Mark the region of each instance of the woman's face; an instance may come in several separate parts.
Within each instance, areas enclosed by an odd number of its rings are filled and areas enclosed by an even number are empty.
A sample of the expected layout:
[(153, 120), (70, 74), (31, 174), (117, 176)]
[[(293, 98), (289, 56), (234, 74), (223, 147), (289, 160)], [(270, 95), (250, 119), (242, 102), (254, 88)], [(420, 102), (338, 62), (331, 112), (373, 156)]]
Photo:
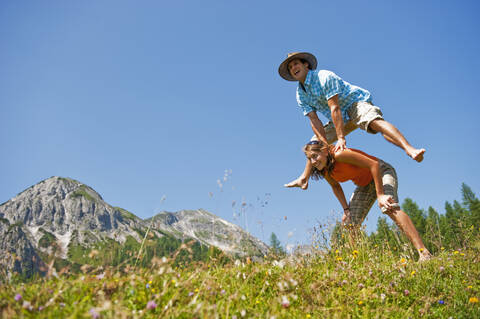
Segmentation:
[(326, 166), (327, 160), (327, 149), (320, 151), (313, 151), (309, 152), (308, 157), (308, 158), (313, 166), (319, 170), (321, 170)]

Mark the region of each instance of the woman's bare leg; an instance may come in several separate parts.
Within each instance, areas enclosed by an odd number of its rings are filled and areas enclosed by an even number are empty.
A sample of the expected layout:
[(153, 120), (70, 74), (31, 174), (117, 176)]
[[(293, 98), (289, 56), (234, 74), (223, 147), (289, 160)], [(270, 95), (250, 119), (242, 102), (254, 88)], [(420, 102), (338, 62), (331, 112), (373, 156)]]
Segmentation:
[(427, 260), (427, 259), (431, 258), (431, 254), (426, 248), (415, 227), (409, 216), (404, 212), (400, 209), (392, 211), (386, 213), (398, 226), (406, 235), (412, 243), (419, 253), (420, 257), (419, 261)]

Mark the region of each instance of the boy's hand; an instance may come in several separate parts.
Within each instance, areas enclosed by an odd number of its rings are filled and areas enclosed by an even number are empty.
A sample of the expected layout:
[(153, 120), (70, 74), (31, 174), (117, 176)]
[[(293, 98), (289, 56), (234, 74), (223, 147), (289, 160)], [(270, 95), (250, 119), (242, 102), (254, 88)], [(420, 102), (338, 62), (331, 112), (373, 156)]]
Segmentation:
[(334, 152), (341, 151), (345, 150), (346, 148), (346, 142), (345, 138), (338, 138), (338, 140), (335, 146), (334, 151)]

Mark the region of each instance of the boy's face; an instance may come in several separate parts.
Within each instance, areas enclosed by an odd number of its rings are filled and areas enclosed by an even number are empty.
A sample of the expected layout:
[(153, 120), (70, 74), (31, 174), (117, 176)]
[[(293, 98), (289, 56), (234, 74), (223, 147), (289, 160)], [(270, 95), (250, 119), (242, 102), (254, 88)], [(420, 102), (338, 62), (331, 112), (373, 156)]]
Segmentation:
[(297, 81), (304, 82), (306, 77), (309, 70), (308, 65), (309, 67), (309, 64), (305, 62), (304, 64), (300, 59), (294, 59), (288, 63), (288, 69), (292, 77)]

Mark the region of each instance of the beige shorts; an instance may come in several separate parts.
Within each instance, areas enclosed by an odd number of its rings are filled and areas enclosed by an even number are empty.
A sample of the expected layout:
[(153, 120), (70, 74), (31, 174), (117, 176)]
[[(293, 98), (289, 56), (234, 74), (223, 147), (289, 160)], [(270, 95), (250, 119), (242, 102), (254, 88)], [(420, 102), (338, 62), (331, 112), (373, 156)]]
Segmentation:
[[(347, 112), (350, 118), (350, 120), (346, 123), (344, 123), (344, 132), (346, 136), (351, 132), (357, 128), (359, 128), (367, 132), (373, 134), (378, 133), (369, 129), (370, 123), (374, 120), (379, 119), (383, 119), (383, 115), (379, 107), (375, 106), (369, 102), (356, 102), (351, 106)], [(329, 143), (334, 143), (337, 139), (335, 127), (333, 123), (330, 121), (324, 125), (327, 141)], [(311, 140), (317, 140), (317, 137), (314, 135)]]
[[(351, 220), (352, 224), (357, 225), (361, 225), (373, 205), (377, 199), (375, 184), (373, 180), (367, 186), (358, 186), (354, 191), (350, 199), (350, 204), (349, 204)], [(398, 201), (398, 196), (397, 192), (398, 188), (398, 181), (395, 169), (389, 164), (379, 159), (380, 169), (380, 173), (382, 180), (384, 194), (392, 197), (399, 208)]]

